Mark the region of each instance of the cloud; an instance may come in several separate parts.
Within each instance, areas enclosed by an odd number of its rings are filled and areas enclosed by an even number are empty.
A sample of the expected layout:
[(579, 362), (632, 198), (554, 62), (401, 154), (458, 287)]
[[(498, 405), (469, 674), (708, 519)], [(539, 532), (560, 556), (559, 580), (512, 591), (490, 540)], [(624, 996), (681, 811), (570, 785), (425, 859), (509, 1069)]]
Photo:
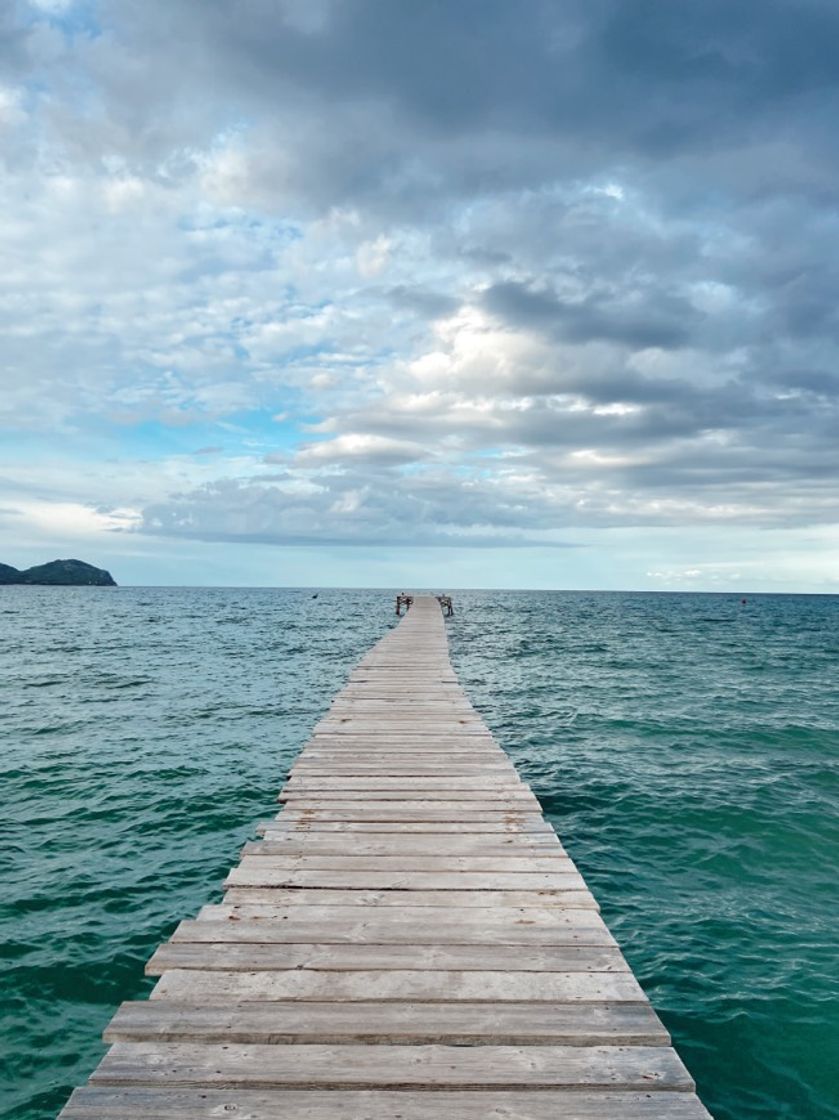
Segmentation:
[(369, 433), (346, 433), (331, 440), (303, 445), (297, 453), (296, 460), (302, 464), (341, 463), (357, 461), (387, 465), (397, 465), (420, 461), (428, 457), (428, 452), (419, 444)]
[[(63, 448), (68, 470), (51, 475), (55, 499), (89, 509), (140, 509), (133, 533), (245, 541), (562, 541), (570, 531), (649, 526), (829, 526), (839, 517), (835, 444), (839, 406), (839, 225), (836, 213), (839, 12), (826, 0), (710, 0), (700, 6), (661, 0), (533, 0), (525, 12), (499, 2), (389, 4), (381, 0), (244, 0), (236, 6), (172, 0), (162, 8), (110, 0), (78, 4), (43, 0), (2, 8), (0, 275), (0, 421), (10, 436), (2, 504), (24, 509), (20, 465), (34, 446)], [(94, 496), (87, 478), (102, 469), (98, 440), (126, 447)], [(683, 573), (706, 568), (681, 560), (648, 569)], [(46, 475), (36, 500), (50, 499)]]
[(417, 286), (399, 285), (385, 292), (397, 308), (402, 308), (416, 313), (424, 318), (433, 319), (442, 318), (453, 314), (457, 311), (459, 304), (456, 298), (441, 292), (437, 292)]
[(141, 530), (155, 535), (253, 543), (303, 545), (468, 546), (472, 547), (540, 545), (550, 547), (568, 547), (560, 535), (534, 527), (541, 501), (539, 495), (518, 486), (514, 477), (504, 483), (472, 481), (453, 490), (449, 474), (429, 472), (409, 479), (397, 476), (385, 479), (375, 474), (327, 474), (307, 483), (291, 472), (285, 476), (247, 482), (224, 480), (178, 495), (144, 509)]
[(507, 280), (491, 286), (483, 295), (483, 304), (492, 314), (516, 326), (533, 328), (575, 343), (602, 341), (622, 344), (633, 350), (654, 348), (668, 350), (680, 349), (688, 344), (691, 322), (696, 316), (695, 310), (685, 299), (654, 292), (654, 299), (642, 296), (637, 291), (621, 293), (623, 299), (611, 300), (592, 291), (579, 301), (562, 300), (553, 292)]

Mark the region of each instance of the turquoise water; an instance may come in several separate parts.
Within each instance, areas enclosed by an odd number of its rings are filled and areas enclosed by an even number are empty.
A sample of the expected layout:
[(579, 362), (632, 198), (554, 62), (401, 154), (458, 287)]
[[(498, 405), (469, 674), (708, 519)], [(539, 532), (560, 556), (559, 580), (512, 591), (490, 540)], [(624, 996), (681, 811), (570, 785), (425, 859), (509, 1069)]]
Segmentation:
[[(839, 1118), (835, 876), (839, 822), (836, 785), (839, 766), (839, 598), (706, 596), (700, 595), (459, 592), (450, 632), (454, 662), (473, 700), (536, 791), (598, 898), (607, 920), (670, 1030), (716, 1120)], [(180, 920), (212, 898), (255, 822), (273, 813), (282, 774), (352, 664), (393, 620), (388, 592), (263, 590), (10, 588), (0, 590), (0, 759), (4, 796), (0, 941), (3, 945), (1, 1117), (49, 1120), (104, 1053), (98, 1037), (120, 1000), (145, 994), (144, 961)]]

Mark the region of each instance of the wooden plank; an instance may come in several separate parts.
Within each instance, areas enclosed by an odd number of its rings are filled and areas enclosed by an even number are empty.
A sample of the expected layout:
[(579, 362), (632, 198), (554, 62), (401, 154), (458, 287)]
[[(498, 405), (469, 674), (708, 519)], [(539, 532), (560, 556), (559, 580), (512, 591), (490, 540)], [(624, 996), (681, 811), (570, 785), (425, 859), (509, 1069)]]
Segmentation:
[(431, 789), (446, 779), (465, 782), (467, 789), (470, 782), (472, 790), (497, 787), (506, 783), (514, 785), (518, 778), (505, 766), (446, 763), (406, 762), (391, 763), (386, 760), (374, 761), (349, 758), (344, 764), (334, 760), (328, 765), (319, 760), (305, 761), (292, 767), (287, 773), (288, 780), (300, 785), (317, 784), (326, 779), (337, 783), (344, 779), (351, 779), (355, 782), (367, 781), (372, 782), (380, 778), (397, 783), (401, 781), (431, 782)]
[(473, 737), (469, 742), (466, 737), (448, 742), (442, 741), (435, 737), (411, 744), (388, 738), (378, 742), (372, 741), (369, 737), (344, 735), (331, 738), (325, 742), (315, 738), (304, 750), (300, 758), (341, 761), (354, 758), (359, 760), (374, 761), (444, 762), (449, 761), (477, 764), (494, 761), (501, 763), (510, 761), (501, 749), (493, 745), (483, 745)]
[[(341, 844), (341, 851), (346, 852), (350, 844), (353, 851), (363, 852), (363, 844), (377, 844), (385, 849), (391, 837), (396, 846), (394, 850), (419, 843), (438, 850), (456, 852), (459, 846), (473, 850), (498, 848), (515, 849), (548, 848), (561, 851), (562, 846), (553, 830), (548, 827), (534, 830), (495, 828), (486, 823), (480, 825), (481, 832), (457, 827), (461, 822), (431, 822), (431, 827), (411, 828), (409, 822), (390, 824), (372, 822), (376, 826), (371, 830), (362, 822), (334, 822), (335, 837), (324, 837), (318, 829), (311, 833), (300, 825), (301, 816), (283, 821), (284, 814), (281, 810), (275, 818), (257, 823), (253, 830), (259, 835), (272, 834), (270, 839), (306, 842), (309, 836), (313, 842)], [(345, 844), (344, 837), (350, 837)]]
[(424, 734), (386, 727), (377, 718), (379, 730), (375, 732), (352, 726), (352, 721), (345, 722), (339, 731), (329, 730), (314, 731), (302, 748), (303, 754), (362, 750), (372, 756), (386, 755), (427, 754), (459, 756), (467, 754), (490, 761), (510, 763), (510, 757), (484, 727), (480, 733), (470, 730), (466, 732), (456, 727), (428, 729)]
[(367, 726), (361, 726), (361, 721), (348, 719), (334, 722), (334, 726), (315, 725), (307, 743), (320, 746), (339, 746), (353, 740), (368, 742), (372, 745), (388, 749), (417, 748), (427, 747), (436, 749), (459, 746), (473, 750), (490, 749), (500, 753), (501, 748), (483, 723), (471, 723), (467, 726), (447, 721), (433, 725), (428, 719), (401, 721), (404, 726), (394, 726), (391, 722), (386, 725), (378, 717), (365, 721)]
[(231, 904), (267, 902), (276, 905), (351, 905), (371, 907), (385, 907), (428, 906), (449, 909), (456, 907), (542, 908), (550, 905), (560, 909), (599, 909), (589, 890), (510, 890), (506, 891), (389, 889), (383, 890), (252, 887), (229, 888), (225, 895), (225, 903)]
[(384, 765), (404, 767), (421, 766), (423, 771), (450, 773), (451, 766), (463, 769), (467, 774), (482, 773), (492, 776), (510, 776), (521, 780), (510, 758), (499, 749), (492, 747), (456, 751), (437, 747), (432, 742), (426, 747), (407, 748), (403, 750), (390, 750), (388, 746), (366, 749), (362, 746), (343, 743), (334, 748), (317, 743), (303, 749), (294, 762), (291, 769), (321, 768), (332, 774), (341, 775), (340, 767), (368, 767), (379, 768)]
[(314, 730), (305, 746), (314, 748), (325, 749), (349, 748), (354, 745), (367, 744), (373, 749), (389, 752), (415, 750), (424, 751), (454, 751), (459, 748), (474, 753), (488, 752), (497, 757), (504, 757), (504, 753), (485, 726), (480, 732), (473, 729), (468, 731), (448, 726), (442, 730), (437, 728), (420, 730), (413, 725), (413, 730), (388, 728), (384, 737), (380, 731), (344, 728), (341, 732), (325, 729), (320, 731)]
[(331, 790), (345, 792), (349, 790), (370, 791), (397, 790), (401, 795), (413, 790), (442, 790), (448, 792), (456, 789), (473, 792), (477, 790), (517, 794), (528, 789), (517, 776), (498, 775), (457, 777), (449, 775), (436, 775), (408, 777), (392, 776), (323, 776), (303, 775), (296, 771), (285, 788), (290, 791), (305, 792)]
[(343, 791), (335, 789), (320, 790), (314, 789), (297, 789), (291, 785), (286, 785), (278, 796), (278, 800), (296, 806), (300, 804), (310, 804), (317, 808), (325, 804), (354, 802), (363, 805), (383, 801), (392, 801), (408, 805), (440, 803), (462, 807), (467, 804), (504, 810), (507, 806), (513, 810), (539, 812), (540, 806), (534, 795), (525, 789), (518, 791), (512, 789), (446, 790), (407, 789), (403, 790), (385, 789), (351, 789)]
[(404, 720), (417, 715), (455, 721), (462, 719), (481, 722), (480, 716), (463, 692), (452, 691), (445, 695), (438, 694), (430, 695), (427, 689), (424, 694), (414, 694), (410, 684), (400, 692), (397, 685), (390, 696), (375, 696), (375, 687), (360, 688), (351, 693), (341, 692), (335, 696), (326, 712), (326, 717), (347, 713), (351, 715), (359, 712), (377, 717), (380, 713), (383, 717)]
[(306, 969), (320, 971), (408, 970), (415, 971), (503, 971), (508, 967), (513, 954), (517, 971), (544, 973), (602, 972), (628, 972), (628, 967), (618, 949), (586, 946), (527, 946), (519, 944), (481, 945), (373, 944), (272, 944), (262, 943), (244, 944), (220, 938), (212, 942), (172, 942), (161, 945), (146, 964), (146, 975), (158, 976), (171, 969), (234, 971), (276, 971)]
[(333, 723), (341, 725), (348, 723), (374, 724), (378, 728), (391, 729), (396, 725), (429, 728), (441, 727), (449, 731), (458, 731), (462, 729), (476, 730), (486, 736), (486, 726), (470, 706), (466, 705), (456, 707), (449, 705), (422, 706), (418, 704), (410, 705), (392, 704), (385, 701), (369, 702), (353, 701), (347, 703), (335, 704), (328, 710), (320, 725)]
[(335, 737), (337, 741), (312, 740), (299, 756), (301, 762), (333, 762), (337, 764), (353, 761), (369, 764), (409, 764), (444, 765), (451, 763), (469, 766), (480, 766), (494, 762), (499, 765), (508, 765), (510, 760), (500, 748), (475, 741), (470, 743), (462, 739), (448, 743), (432, 738), (413, 744), (398, 743), (388, 737), (376, 742), (364, 737), (347, 735)]
[(535, 872), (577, 873), (575, 865), (566, 855), (550, 853), (540, 856), (529, 853), (523, 856), (509, 855), (488, 856), (444, 854), (431, 855), (387, 854), (360, 855), (308, 853), (287, 854), (283, 845), (265, 841), (245, 844), (243, 852), (246, 857), (262, 856), (266, 866), (276, 869), (306, 870), (370, 871), (479, 872)]
[(428, 720), (411, 723), (390, 723), (386, 725), (380, 718), (366, 722), (356, 719), (319, 725), (313, 730), (312, 745), (334, 747), (345, 746), (349, 748), (364, 743), (370, 750), (407, 751), (426, 745), (433, 750), (446, 750), (454, 752), (461, 750), (501, 752), (501, 748), (490, 741), (485, 727), (480, 724), (453, 727), (450, 723), (433, 724)]
[(418, 766), (424, 771), (450, 773), (449, 767), (461, 767), (469, 775), (477, 772), (493, 776), (509, 777), (512, 773), (509, 760), (502, 755), (489, 751), (430, 750), (405, 749), (404, 751), (376, 750), (361, 746), (352, 746), (345, 749), (312, 747), (304, 751), (296, 764), (303, 768), (328, 766), (330, 773), (340, 776), (343, 766), (354, 768), (358, 766), (376, 768), (376, 773), (382, 773), (382, 767), (395, 766), (402, 768)]
[(452, 672), (425, 670), (418, 665), (413, 671), (395, 668), (368, 668), (359, 673), (351, 673), (347, 682), (354, 685), (385, 686), (392, 688), (400, 688), (408, 693), (414, 686), (427, 689), (434, 689), (446, 686), (458, 686), (458, 680)]
[(489, 749), (503, 753), (489, 730), (482, 724), (465, 729), (459, 725), (446, 724), (441, 727), (429, 727), (427, 721), (419, 722), (415, 720), (403, 728), (389, 726), (385, 730), (389, 741), (383, 741), (381, 725), (376, 721), (372, 721), (373, 731), (359, 728), (349, 729), (344, 725), (343, 731), (339, 732), (329, 728), (313, 729), (308, 743), (321, 745), (339, 746), (353, 739), (392, 749), (428, 746), (436, 749), (461, 746), (472, 750)]
[[(173, 940), (221, 939), (222, 931), (211, 928), (205, 932), (203, 926), (225, 925), (225, 939), (283, 942), (310, 942), (319, 941), (358, 943), (506, 943), (557, 945), (574, 944), (615, 946), (615, 942), (597, 911), (591, 909), (526, 906), (465, 906), (447, 909), (445, 914), (431, 913), (422, 905), (387, 906), (310, 902), (304, 905), (287, 905), (275, 901), (267, 902), (210, 904), (201, 908), (197, 919), (182, 922), (173, 933)], [(259, 933), (251, 928), (255, 925), (262, 925)]]
[(418, 835), (451, 836), (462, 835), (498, 837), (507, 836), (542, 836), (555, 835), (551, 827), (541, 816), (533, 815), (508, 817), (495, 814), (482, 820), (454, 821), (446, 819), (387, 821), (349, 819), (345, 821), (313, 820), (307, 816), (296, 816), (289, 812), (281, 812), (270, 824), (298, 835), (316, 832), (321, 833), (384, 835)]
[(356, 682), (350, 680), (339, 695), (348, 699), (358, 699), (363, 701), (378, 700), (398, 704), (409, 709), (415, 704), (469, 702), (459, 684), (436, 682), (429, 686), (409, 682), (407, 688), (404, 684), (372, 681)]
[(460, 743), (451, 745), (439, 744), (434, 740), (428, 740), (427, 745), (417, 746), (396, 746), (389, 739), (378, 745), (349, 738), (337, 744), (323, 744), (316, 742), (303, 750), (298, 761), (304, 765), (329, 763), (337, 769), (341, 765), (354, 763), (379, 766), (386, 765), (422, 765), (428, 767), (444, 768), (451, 764), (473, 769), (478, 768), (493, 772), (502, 768), (509, 772), (510, 759), (499, 749), (481, 746), (477, 748)]
[(691, 1091), (695, 1085), (670, 1047), (554, 1046), (523, 1047), (485, 1046), (474, 1047), (373, 1045), (304, 1045), (266, 1046), (258, 1044), (115, 1043), (91, 1078), (91, 1084), (162, 1084), (173, 1086), (327, 1088), (336, 1091), (353, 1088), (400, 1087), (479, 1089), (494, 1086), (521, 1090), (562, 1087), (615, 1089)]
[(365, 1000), (440, 1002), (474, 1001), (488, 1003), (510, 1001), (554, 1002), (586, 1001), (605, 1002), (625, 1000), (642, 1001), (646, 997), (631, 972), (602, 973), (570, 972), (533, 973), (504, 970), (481, 971), (443, 970), (367, 970), (324, 972), (303, 970), (238, 972), (227, 970), (200, 971), (173, 969), (166, 972), (151, 993), (151, 999), (272, 1001), (283, 999), (346, 1001)]
[(475, 802), (416, 802), (384, 800), (380, 802), (346, 803), (339, 807), (329, 803), (312, 807), (290, 805), (283, 811), (289, 821), (330, 821), (341, 822), (364, 821), (396, 822), (423, 821), (447, 823), (489, 822), (531, 824), (542, 819), (537, 814), (527, 809), (512, 808), (501, 803), (495, 805)]
[(667, 1090), (630, 1092), (541, 1089), (537, 1092), (493, 1090), (469, 1091), (372, 1091), (270, 1090), (196, 1088), (184, 1089), (137, 1087), (91, 1087), (76, 1091), (62, 1116), (65, 1120), (217, 1120), (225, 1115), (237, 1120), (395, 1120), (438, 1120), (446, 1116), (458, 1120), (626, 1120), (712, 1120), (694, 1094)]
[(476, 781), (483, 779), (511, 779), (515, 773), (508, 763), (455, 763), (450, 760), (444, 763), (437, 762), (431, 763), (419, 761), (393, 763), (385, 760), (375, 761), (351, 759), (342, 763), (332, 758), (328, 763), (322, 760), (301, 760), (288, 771), (290, 777), (303, 780), (325, 778), (337, 780), (343, 777), (360, 778), (390, 777), (395, 778), (413, 777), (420, 778), (461, 778)]
[(615, 1045), (667, 1045), (671, 1039), (650, 1006), (642, 1003), (585, 1003), (555, 1004), (505, 1003), (492, 1007), (475, 1003), (445, 1004), (359, 1002), (335, 1003), (300, 1002), (196, 1004), (158, 1000), (123, 1003), (105, 1033), (105, 1041), (208, 1041), (277, 1044), (321, 1042), (327, 1044), (361, 1043), (477, 1045), (556, 1044), (583, 1046), (607, 1043)]
[(381, 857), (387, 859), (401, 855), (415, 858), (426, 857), (446, 860), (472, 857), (481, 859), (543, 857), (569, 858), (560, 844), (552, 844), (547, 836), (534, 834), (509, 837), (501, 833), (497, 837), (469, 834), (449, 837), (425, 834), (354, 835), (350, 844), (344, 841), (342, 833), (298, 832), (293, 830), (281, 832), (268, 829), (262, 839), (248, 844), (247, 855), (327, 856), (350, 858), (348, 852), (357, 853), (358, 858)]
[(447, 766), (419, 762), (409, 763), (369, 762), (350, 760), (342, 764), (334, 761), (328, 767), (319, 761), (301, 763), (288, 771), (288, 780), (298, 784), (316, 783), (326, 778), (338, 783), (342, 778), (357, 780), (374, 781), (379, 778), (398, 782), (432, 780), (433, 784), (447, 778), (472, 783), (472, 789), (497, 787), (505, 782), (511, 782), (512, 775), (506, 768), (457, 764), (449, 762)]
[[(364, 820), (366, 815), (372, 815), (372, 820), (381, 819), (381, 813), (399, 813), (401, 816), (392, 816), (391, 820), (476, 820), (481, 816), (516, 818), (541, 816), (539, 802), (520, 799), (513, 802), (488, 797), (484, 800), (438, 800), (436, 796), (425, 800), (417, 794), (411, 797), (389, 797), (362, 799), (335, 797), (331, 799), (311, 799), (309, 804), (302, 796), (287, 805), (286, 812), (290, 815), (306, 815), (337, 820)], [(411, 813), (421, 814), (413, 819)]]
[(433, 734), (436, 729), (452, 734), (464, 731), (470, 734), (476, 732), (482, 736), (487, 736), (486, 724), (469, 708), (465, 707), (457, 709), (440, 706), (433, 708), (414, 706), (392, 705), (380, 701), (377, 706), (370, 706), (355, 702), (330, 708), (317, 727), (322, 728), (332, 725), (342, 729), (347, 725), (358, 724), (374, 726), (377, 734), (382, 731), (391, 731), (399, 727), (422, 728), (425, 735)]
[(249, 854), (270, 854), (293, 853), (301, 855), (315, 853), (342, 855), (350, 851), (359, 855), (393, 855), (398, 854), (452, 856), (480, 856), (540, 854), (566, 854), (557, 839), (549, 834), (527, 834), (490, 836), (484, 835), (425, 835), (392, 833), (382, 836), (355, 834), (349, 844), (342, 833), (329, 834), (265, 828), (260, 831), (265, 841), (261, 849), (254, 845), (250, 847)]
[(381, 715), (388, 719), (393, 718), (403, 721), (408, 717), (415, 718), (450, 719), (454, 722), (468, 716), (474, 722), (479, 722), (480, 718), (471, 704), (464, 699), (432, 700), (422, 700), (416, 697), (393, 699), (375, 698), (359, 695), (352, 697), (342, 694), (330, 704), (329, 715), (336, 718), (346, 715), (353, 717), (359, 714)]
[(542, 890), (582, 890), (586, 887), (578, 872), (434, 872), (387, 870), (354, 871), (334, 870), (300, 870), (271, 867), (268, 858), (245, 857), (239, 865), (231, 871), (225, 882), (227, 886), (303, 887), (340, 889), (417, 890), (491, 890), (495, 891)]
[(459, 738), (466, 742), (472, 739), (483, 739), (486, 735), (486, 727), (480, 722), (459, 721), (456, 725), (448, 721), (416, 720), (385, 721), (380, 717), (364, 719), (359, 718), (331, 719), (324, 720), (315, 727), (315, 735), (327, 734), (340, 738), (350, 736), (381, 737), (384, 741), (394, 736), (420, 735), (424, 740), (440, 736), (457, 728)]

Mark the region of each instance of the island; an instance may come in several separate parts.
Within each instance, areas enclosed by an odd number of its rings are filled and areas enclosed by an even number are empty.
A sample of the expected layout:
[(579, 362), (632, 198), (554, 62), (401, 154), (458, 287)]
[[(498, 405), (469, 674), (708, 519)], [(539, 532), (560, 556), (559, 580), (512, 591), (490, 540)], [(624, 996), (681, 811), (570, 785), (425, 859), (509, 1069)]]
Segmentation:
[(108, 571), (75, 559), (59, 559), (23, 570), (19, 570), (9, 565), (0, 563), (0, 585), (82, 586), (117, 586), (116, 582)]

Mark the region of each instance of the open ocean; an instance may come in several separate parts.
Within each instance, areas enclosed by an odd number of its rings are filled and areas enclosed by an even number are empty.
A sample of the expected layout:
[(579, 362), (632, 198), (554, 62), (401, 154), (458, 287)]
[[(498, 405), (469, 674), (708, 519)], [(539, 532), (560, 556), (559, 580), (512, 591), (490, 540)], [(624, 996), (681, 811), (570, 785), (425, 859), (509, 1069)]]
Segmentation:
[[(837, 898), (839, 829), (839, 597), (725, 595), (534, 592), (457, 592), (449, 630), (454, 664), (469, 695), (536, 793), (599, 901), (608, 922), (695, 1078), (700, 1095), (717, 1120), (831, 1120), (839, 1117), (839, 982)], [(105, 1052), (98, 1037), (120, 1001), (148, 993), (143, 964), (178, 921), (220, 896), (220, 883), (257, 821), (273, 815), (283, 774), (354, 662), (393, 622), (393, 592), (256, 589), (112, 589), (4, 587), (0, 589), (0, 771), (2, 778), (0, 937), (3, 947), (0, 1116), (17, 1120), (51, 1120)]]

